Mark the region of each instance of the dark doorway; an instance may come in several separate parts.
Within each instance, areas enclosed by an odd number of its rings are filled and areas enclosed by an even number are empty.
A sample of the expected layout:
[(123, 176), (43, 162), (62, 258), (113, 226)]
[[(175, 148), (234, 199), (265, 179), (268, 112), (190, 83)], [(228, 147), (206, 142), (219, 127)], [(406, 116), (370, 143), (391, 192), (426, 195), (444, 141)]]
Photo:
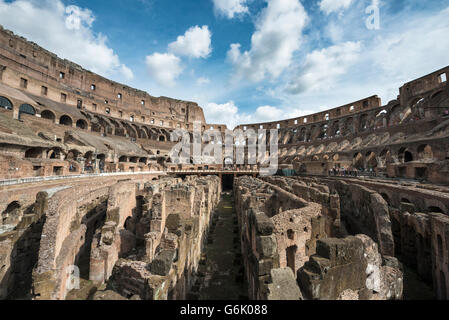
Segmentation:
[(294, 274), (296, 274), (296, 268), (295, 270), (296, 265), (295, 261), (297, 249), (297, 246), (291, 246), (286, 249), (287, 262), (287, 266), (292, 269)]
[(229, 191), (233, 190), (234, 180), (234, 175), (230, 174), (228, 175), (223, 175), (222, 178), (222, 190), (225, 191)]
[(425, 179), (427, 176), (427, 168), (416, 168), (416, 178), (419, 179)]

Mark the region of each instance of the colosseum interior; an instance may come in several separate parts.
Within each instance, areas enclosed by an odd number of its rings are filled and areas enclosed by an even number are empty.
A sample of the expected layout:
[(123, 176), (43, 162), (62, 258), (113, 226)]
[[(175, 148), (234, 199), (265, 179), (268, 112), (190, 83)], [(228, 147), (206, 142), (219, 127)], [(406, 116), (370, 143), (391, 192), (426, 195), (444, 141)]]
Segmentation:
[(201, 107), (196, 103), (155, 96), (106, 79), (56, 55), (2, 28), (0, 35), (0, 299), (55, 300), (194, 300), (224, 299), (243, 300), (448, 300), (449, 293), (449, 90), (446, 67), (403, 85), (396, 100), (383, 104), (378, 96), (373, 96), (316, 114), (278, 122), (240, 125), (237, 129), (278, 129), (279, 169), (275, 176), (259, 175), (260, 164), (227, 165), (225, 160), (219, 165), (176, 164), (168, 155), (177, 142), (171, 140), (171, 133), (178, 128), (192, 132), (194, 122), (201, 121), (203, 131), (212, 127), (224, 134), (226, 126), (222, 124), (207, 124)]

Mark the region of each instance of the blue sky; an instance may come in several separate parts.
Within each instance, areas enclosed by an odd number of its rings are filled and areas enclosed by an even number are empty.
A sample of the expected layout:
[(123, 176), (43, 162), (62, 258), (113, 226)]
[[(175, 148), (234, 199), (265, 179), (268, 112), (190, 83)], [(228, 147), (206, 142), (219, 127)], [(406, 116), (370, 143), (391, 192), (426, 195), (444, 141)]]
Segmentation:
[[(399, 86), (408, 81), (449, 65), (449, 3), (445, 0), (420, 1), (412, 0), (212, 0), (113, 0), (106, 1), (81, 0), (0, 0), (0, 24), (56, 53), (61, 57), (75, 61), (84, 67), (112, 79), (146, 91), (155, 96), (166, 96), (198, 102), (203, 107), (208, 123), (225, 123), (232, 127), (237, 124), (293, 118), (334, 107), (375, 94), (379, 95), (385, 104), (397, 96)], [(379, 19), (367, 21), (379, 11)]]

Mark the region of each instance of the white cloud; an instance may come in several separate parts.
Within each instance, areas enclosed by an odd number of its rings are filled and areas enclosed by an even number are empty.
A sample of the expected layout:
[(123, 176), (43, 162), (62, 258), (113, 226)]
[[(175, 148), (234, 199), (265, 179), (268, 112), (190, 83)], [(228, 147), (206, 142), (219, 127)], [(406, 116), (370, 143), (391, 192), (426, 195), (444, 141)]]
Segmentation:
[(351, 5), (352, 1), (353, 0), (322, 0), (320, 4), (320, 9), (328, 15), (334, 12), (337, 12), (347, 8)]
[(239, 109), (232, 100), (224, 104), (208, 103), (206, 108), (204, 110), (205, 116), (207, 123), (212, 124), (226, 124), (228, 128), (232, 130), (238, 125), (250, 121), (251, 116), (244, 114), (239, 113)]
[(215, 11), (220, 15), (222, 15), (230, 19), (234, 18), (237, 15), (248, 13), (248, 7), (246, 6), (247, 0), (213, 0)]
[(177, 79), (183, 70), (183, 66), (181, 64), (181, 59), (174, 55), (169, 53), (155, 53), (146, 57), (146, 64), (149, 72), (152, 77), (162, 86), (171, 87), (175, 86)]
[(87, 9), (82, 9), (76, 6), (72, 5), (67, 7), (66, 8), (65, 12), (67, 16), (65, 20), (66, 27), (70, 30), (80, 30), (84, 23), (91, 28), (93, 22), (96, 20), (91, 10)]
[(308, 16), (299, 0), (268, 0), (268, 6), (262, 12), (255, 26), (256, 30), (251, 39), (251, 49), (242, 53), (240, 44), (232, 44), (228, 54), (228, 59), (234, 67), (237, 79), (242, 78), (257, 82), (263, 80), (268, 76), (275, 79), (292, 63), (293, 54), (299, 49), (302, 39), (302, 31), (308, 20)]
[(16, 0), (12, 2), (0, 1), (0, 16), (2, 17), (0, 22), (3, 26), (53, 52), (62, 58), (70, 60), (92, 71), (108, 77), (116, 75), (127, 80), (133, 77), (131, 70), (122, 64), (118, 56), (107, 44), (107, 38), (101, 34), (95, 34), (91, 28), (92, 24), (95, 20), (93, 13), (88, 9), (83, 9), (76, 6), (66, 6), (59, 0)]
[(199, 79), (198, 77), (197, 84), (201, 86), (202, 85), (208, 84), (210, 83), (210, 79), (205, 77), (200, 77)]
[(169, 51), (180, 56), (186, 56), (196, 58), (207, 58), (212, 51), (211, 44), (211, 33), (207, 26), (202, 26), (201, 28), (198, 26), (194, 26), (187, 30), (184, 35), (178, 37), (176, 41), (169, 44)]
[(206, 120), (209, 124), (226, 124), (231, 130), (240, 125), (245, 124), (260, 123), (278, 121), (299, 117), (313, 113), (315, 111), (309, 110), (305, 110), (297, 108), (289, 108), (283, 109), (267, 105), (258, 107), (255, 112), (251, 113), (242, 112), (235, 104), (232, 100), (224, 104), (208, 103), (206, 108), (204, 109)]
[(308, 91), (315, 91), (332, 88), (336, 82), (339, 76), (346, 74), (349, 68), (357, 62), (361, 48), (361, 42), (346, 42), (341, 44), (332, 46), (321, 50), (315, 50), (307, 55), (298, 73), (300, 75), (291, 81), (287, 87), (288, 92), (296, 94)]
[(449, 7), (440, 12), (427, 17), (421, 17), (407, 21), (406, 24), (394, 25), (388, 32), (377, 37), (370, 43), (366, 53), (366, 59), (371, 62), (377, 67), (381, 68), (381, 74), (385, 75), (387, 79), (399, 79), (402, 81), (408, 81), (437, 70), (448, 65), (447, 49), (449, 46)]

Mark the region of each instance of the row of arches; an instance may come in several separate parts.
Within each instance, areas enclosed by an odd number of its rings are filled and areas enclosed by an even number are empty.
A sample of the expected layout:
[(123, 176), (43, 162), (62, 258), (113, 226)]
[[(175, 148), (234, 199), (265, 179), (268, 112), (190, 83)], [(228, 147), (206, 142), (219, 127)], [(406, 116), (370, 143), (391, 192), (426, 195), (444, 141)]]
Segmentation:
[[(152, 128), (145, 126), (140, 126), (133, 123), (131, 124), (124, 121), (120, 121), (96, 115), (93, 117), (88, 114), (84, 114), (87, 119), (91, 121), (91, 131), (100, 133), (102, 132), (113, 135), (126, 137), (127, 135), (132, 138), (149, 139), (155, 140), (161, 142), (166, 142), (170, 140), (170, 132), (167, 130), (159, 128)], [(64, 114), (59, 117), (59, 124), (64, 126), (73, 127), (74, 123), (76, 128), (87, 130), (89, 129), (89, 122), (83, 119), (74, 120), (71, 116)], [(22, 104), (19, 108), (18, 118), (21, 119), (21, 116), (25, 114), (34, 116), (38, 113), (35, 108), (29, 104)], [(55, 122), (57, 118), (55, 113), (50, 110), (41, 110), (40, 118)], [(9, 110), (13, 110), (13, 103), (7, 98), (0, 95), (0, 107)]]
[[(393, 101), (387, 106), (382, 109), (377, 109), (370, 112), (366, 112), (336, 120), (330, 120), (326, 116), (326, 122), (301, 126), (294, 128), (281, 129), (279, 136), (279, 144), (283, 145), (299, 143), (307, 143), (312, 141), (339, 138), (370, 131), (399, 125), (424, 119), (426, 116), (433, 117), (445, 117), (449, 116), (449, 108), (444, 106), (444, 91), (441, 90), (426, 97), (421, 96), (413, 98), (410, 102), (405, 105), (401, 105), (397, 100)], [(426, 114), (426, 110), (431, 110), (427, 113)]]

